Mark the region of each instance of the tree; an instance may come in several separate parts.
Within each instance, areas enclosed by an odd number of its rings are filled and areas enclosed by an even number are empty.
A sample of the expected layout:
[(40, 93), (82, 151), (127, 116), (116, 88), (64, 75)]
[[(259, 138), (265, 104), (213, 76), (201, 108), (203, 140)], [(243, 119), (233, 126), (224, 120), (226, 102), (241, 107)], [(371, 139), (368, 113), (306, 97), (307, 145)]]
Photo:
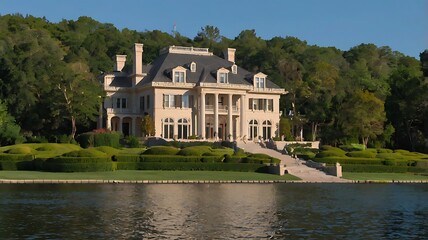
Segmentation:
[(22, 140), (22, 136), (20, 134), (20, 129), (19, 125), (16, 124), (14, 118), (8, 114), (7, 109), (5, 104), (0, 100), (0, 146), (6, 145), (15, 144), (21, 141)]
[(73, 140), (77, 131), (77, 122), (83, 125), (88, 125), (91, 121), (95, 121), (99, 113), (99, 107), (103, 98), (104, 94), (99, 85), (92, 79), (87, 66), (84, 63), (78, 62), (66, 66), (58, 77), (59, 78), (56, 84), (56, 86), (59, 92), (56, 97), (63, 100), (58, 101), (58, 106), (63, 116), (71, 122), (71, 131), (70, 136)]
[(305, 107), (305, 114), (308, 119), (311, 123), (312, 141), (316, 141), (319, 125), (324, 123), (330, 119), (331, 115), (332, 101), (336, 93), (335, 89), (336, 87), (336, 83), (339, 78), (339, 70), (332, 65), (328, 63), (320, 61), (316, 63), (309, 75), (307, 79), (309, 88), (309, 93)]
[(194, 42), (198, 44), (198, 45), (202, 47), (206, 47), (212, 50), (213, 50), (214, 44), (218, 43), (221, 39), (220, 30), (216, 27), (208, 25), (204, 26), (206, 27), (201, 27), (201, 31), (199, 31), (197, 35), (194, 39)]
[(425, 143), (423, 130), (426, 123), (428, 104), (428, 82), (424, 78), (419, 63), (416, 59), (408, 57), (402, 57), (399, 61), (397, 68), (392, 73), (390, 77), (391, 95), (386, 99), (386, 104), (388, 119), (390, 120), (396, 131), (394, 137), (395, 143), (404, 148), (415, 150), (423, 150)]
[(358, 90), (342, 105), (341, 114), (339, 117), (339, 122), (347, 135), (351, 137), (354, 136), (359, 138), (366, 147), (370, 137), (371, 138), (376, 138), (376, 136), (382, 134), (386, 118), (384, 110), (384, 105), (383, 101), (377, 98), (374, 94), (367, 91)]
[(153, 118), (149, 115), (145, 115), (142, 120), (142, 125), (141, 130), (143, 134), (143, 136), (151, 136), (155, 135), (155, 129), (154, 122)]

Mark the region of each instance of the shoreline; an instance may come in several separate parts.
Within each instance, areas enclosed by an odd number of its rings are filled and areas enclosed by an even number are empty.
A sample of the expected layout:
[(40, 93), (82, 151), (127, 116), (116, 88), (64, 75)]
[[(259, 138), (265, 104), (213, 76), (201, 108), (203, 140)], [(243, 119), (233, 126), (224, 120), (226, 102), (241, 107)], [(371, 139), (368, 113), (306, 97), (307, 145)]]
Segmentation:
[(20, 180), (0, 179), (0, 184), (263, 184), (286, 183), (304, 183), (309, 184), (313, 183), (336, 184), (428, 184), (428, 180), (350, 180), (346, 182), (304, 181), (305, 180), (89, 180), (91, 179), (84, 180), (46, 180), (42, 179), (24, 180)]

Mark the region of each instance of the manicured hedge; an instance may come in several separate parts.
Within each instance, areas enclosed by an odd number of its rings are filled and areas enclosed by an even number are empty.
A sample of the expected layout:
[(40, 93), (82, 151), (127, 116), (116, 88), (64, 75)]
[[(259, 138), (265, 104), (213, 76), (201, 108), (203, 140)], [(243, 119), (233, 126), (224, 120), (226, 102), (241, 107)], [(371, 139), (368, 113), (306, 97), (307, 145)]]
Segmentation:
[(112, 171), (112, 163), (110, 157), (57, 157), (48, 159), (42, 163), (42, 170), (46, 171), (61, 172), (87, 172), (108, 171)]
[(106, 146), (99, 146), (101, 147), (96, 147), (95, 149), (108, 155), (109, 156), (117, 155), (120, 151), (121, 150), (112, 147)]
[(146, 150), (143, 154), (146, 155), (176, 155), (180, 150), (181, 149), (173, 147), (165, 146), (155, 146)]
[(140, 162), (140, 155), (124, 155), (121, 154), (113, 156), (113, 161), (122, 162)]
[(0, 153), (0, 170), (34, 170), (33, 161), (34, 156), (33, 155), (23, 154), (8, 154)]
[(325, 157), (323, 158), (315, 158), (314, 161), (329, 164), (334, 164), (337, 162), (339, 162), (341, 164), (358, 164), (379, 165), (383, 165), (385, 160), (373, 158), (359, 158), (339, 157)]
[(227, 155), (224, 160), (224, 163), (241, 163), (243, 158), (245, 158), (245, 156), (239, 156), (231, 155), (233, 156)]
[(33, 149), (28, 146), (20, 146), (12, 148), (7, 151), (8, 154), (31, 154), (35, 151)]
[(98, 150), (94, 148), (89, 148), (87, 149), (79, 150), (66, 153), (61, 156), (70, 157), (95, 157), (93, 158), (100, 157), (106, 157), (107, 155), (107, 154)]
[(332, 147), (327, 150), (321, 152), (317, 154), (316, 153), (316, 158), (333, 157), (344, 157), (346, 156), (346, 152), (338, 148), (334, 148)]
[(177, 154), (177, 155), (188, 156), (201, 156), (205, 154), (205, 153), (209, 153), (212, 151), (210, 146), (194, 146), (190, 147), (187, 147), (180, 150)]
[(390, 172), (391, 173), (403, 173), (408, 172), (423, 173), (428, 172), (428, 169), (424, 168), (413, 167), (401, 166), (395, 166), (375, 165), (359, 165), (353, 164), (351, 165), (345, 164), (343, 165), (342, 166), (342, 171), (345, 172), (371, 172), (386, 173)]
[(182, 162), (201, 162), (201, 156), (188, 156), (170, 155), (140, 155), (140, 162), (165, 162), (169, 163)]
[(355, 151), (346, 153), (347, 156), (355, 158), (376, 158), (377, 153), (372, 151), (364, 150), (362, 151)]
[(119, 139), (120, 141), (120, 134), (116, 132), (97, 133), (91, 132), (86, 132), (88, 133), (83, 133), (78, 136), (77, 138), (77, 142), (79, 143), (82, 148), (94, 147), (103, 146), (108, 146), (116, 148), (120, 147)]
[(208, 171), (230, 171), (253, 172), (268, 172), (266, 165), (260, 164), (237, 164), (231, 163), (227, 164), (221, 163), (203, 163), (181, 162), (172, 163), (156, 162), (151, 162), (129, 163), (117, 162), (117, 169), (120, 170), (178, 170), (182, 171), (185, 170), (189, 171), (193, 170)]
[(347, 164), (342, 164), (342, 171), (345, 172), (376, 172), (381, 173), (385, 172), (385, 173), (389, 172), (398, 173), (403, 173), (407, 172), (407, 167), (401, 166), (395, 166), (375, 165), (367, 165)]
[(119, 143), (120, 138), (120, 134), (116, 132), (111, 132), (107, 133), (99, 133), (94, 135), (94, 145), (92, 145), (96, 147), (101, 146), (108, 146), (116, 148), (119, 148), (120, 146), (120, 141)]
[(48, 164), (51, 163), (61, 163), (65, 164), (72, 163), (111, 163), (111, 159), (108, 157), (55, 157), (57, 158), (52, 158), (48, 159), (45, 161), (44, 162)]

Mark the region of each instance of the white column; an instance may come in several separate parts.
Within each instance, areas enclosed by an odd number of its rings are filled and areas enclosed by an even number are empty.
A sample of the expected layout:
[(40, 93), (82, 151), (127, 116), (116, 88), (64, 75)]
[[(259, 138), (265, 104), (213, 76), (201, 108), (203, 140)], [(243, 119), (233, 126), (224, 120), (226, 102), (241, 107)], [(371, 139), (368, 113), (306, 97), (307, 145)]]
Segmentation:
[(245, 110), (246, 112), (246, 99), (245, 95), (241, 95), (240, 102), (240, 122), (240, 126), (241, 138), (244, 138), (245, 135), (245, 139), (242, 140), (246, 140), (248, 138), (247, 134), (246, 121)]
[(132, 131), (131, 129), (131, 134), (135, 136), (137, 135), (136, 132), (136, 117), (132, 117), (132, 129), (131, 127)]
[[(228, 135), (227, 137), (229, 141), (232, 141), (233, 139), (233, 125), (232, 118), (233, 114), (232, 99), (233, 95), (232, 94), (228, 94), (228, 119), (227, 123), (228, 127)], [(229, 136), (230, 134), (230, 138)]]
[(219, 136), (218, 130), (219, 126), (218, 115), (218, 93), (215, 93), (214, 96), (215, 96), (214, 101), (214, 128), (215, 140), (218, 140), (218, 134)]
[(205, 129), (205, 95), (206, 95), (205, 93), (201, 91), (200, 100), (200, 113), (199, 130), (200, 138), (205, 139), (205, 134), (206, 136)]
[(111, 130), (111, 118), (108, 114), (107, 116), (107, 120), (106, 127), (108, 130)]

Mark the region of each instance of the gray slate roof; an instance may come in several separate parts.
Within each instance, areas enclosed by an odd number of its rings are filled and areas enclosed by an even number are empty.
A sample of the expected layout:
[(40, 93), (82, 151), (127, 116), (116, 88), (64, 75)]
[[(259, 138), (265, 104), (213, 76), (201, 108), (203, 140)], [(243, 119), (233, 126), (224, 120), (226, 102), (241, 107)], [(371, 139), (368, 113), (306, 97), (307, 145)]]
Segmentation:
[[(161, 55), (150, 65), (143, 65), (143, 72), (148, 73), (138, 85), (144, 85), (153, 82), (172, 82), (171, 72), (173, 68), (181, 66), (187, 69), (186, 74), (186, 82), (191, 83), (197, 83), (201, 82), (212, 83), (216, 83), (216, 71), (221, 68), (225, 68), (230, 70), (233, 63), (214, 55), (211, 56), (173, 53), (166, 53)], [(252, 78), (254, 74), (238, 66), (237, 74), (232, 74), (232, 71), (228, 75), (228, 81), (232, 84), (253, 85)], [(115, 77), (110, 86), (125, 87), (131, 87), (131, 77)], [(267, 79), (266, 86), (268, 88), (281, 88), (269, 80)], [(191, 62), (196, 62), (196, 72), (191, 72), (189, 68)]]

